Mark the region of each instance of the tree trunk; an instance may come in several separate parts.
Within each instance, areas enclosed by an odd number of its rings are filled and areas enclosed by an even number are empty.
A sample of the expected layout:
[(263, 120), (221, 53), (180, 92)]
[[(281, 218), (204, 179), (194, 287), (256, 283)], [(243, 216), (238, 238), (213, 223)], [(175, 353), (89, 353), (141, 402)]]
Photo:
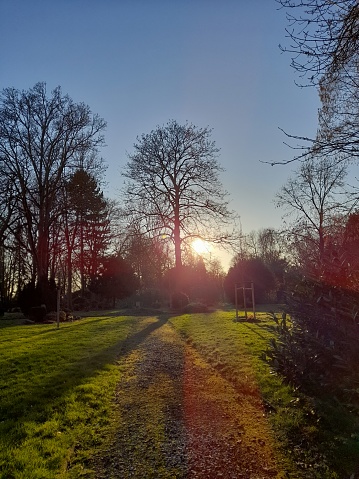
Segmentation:
[(49, 256), (48, 236), (41, 224), (40, 226), (38, 234), (37, 257), (37, 272), (38, 282), (48, 278)]
[(85, 283), (84, 262), (84, 232), (83, 219), (81, 215), (80, 224), (80, 272), (81, 292), (83, 296), (85, 292)]
[(67, 263), (67, 295), (67, 306), (70, 311), (72, 310), (72, 264), (71, 255), (69, 252)]
[(174, 211), (174, 226), (173, 233), (174, 237), (175, 255), (175, 278), (174, 291), (180, 291), (181, 289), (182, 266), (181, 243), (181, 236), (180, 225), (179, 210), (180, 212), (179, 204), (179, 200), (178, 187), (176, 187), (176, 199)]
[(181, 242), (180, 219), (180, 208), (179, 204), (180, 200), (178, 186), (175, 186), (176, 195), (175, 195), (174, 218), (174, 226), (173, 233), (174, 237), (175, 255), (175, 266), (177, 271), (180, 271), (182, 267), (181, 246)]

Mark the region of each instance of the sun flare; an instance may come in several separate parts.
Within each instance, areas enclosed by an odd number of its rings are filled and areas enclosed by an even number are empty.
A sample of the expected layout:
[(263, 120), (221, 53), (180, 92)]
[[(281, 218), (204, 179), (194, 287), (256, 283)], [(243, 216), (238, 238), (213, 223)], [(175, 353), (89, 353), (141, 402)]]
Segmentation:
[(210, 252), (210, 247), (209, 243), (199, 238), (197, 238), (192, 242), (191, 246), (194, 251), (199, 255), (205, 254)]

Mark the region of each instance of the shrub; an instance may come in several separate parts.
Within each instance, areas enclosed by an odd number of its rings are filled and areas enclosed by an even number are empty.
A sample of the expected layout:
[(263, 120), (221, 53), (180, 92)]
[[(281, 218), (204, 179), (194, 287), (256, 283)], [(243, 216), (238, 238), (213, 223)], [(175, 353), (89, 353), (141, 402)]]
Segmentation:
[(171, 307), (174, 309), (179, 310), (177, 309), (182, 309), (188, 305), (189, 303), (189, 299), (187, 295), (185, 293), (181, 292), (177, 292), (172, 294), (171, 299)]
[(163, 295), (161, 294), (160, 290), (153, 288), (152, 289), (148, 288), (140, 293), (136, 294), (135, 299), (136, 302), (140, 302), (141, 306), (159, 308), (164, 301)]
[[(224, 289), (228, 300), (234, 303), (235, 301), (235, 287), (236, 283), (240, 288), (245, 282), (246, 284), (253, 282), (254, 284), (255, 301), (262, 304), (271, 299), (276, 288), (276, 281), (273, 274), (260, 258), (251, 258), (238, 260), (235, 265), (230, 268), (224, 282)], [(251, 304), (252, 300), (251, 295), (248, 291), (247, 304)], [(238, 301), (242, 302), (242, 294), (238, 294)]]
[(41, 305), (41, 300), (39, 292), (35, 286), (34, 282), (30, 282), (25, 284), (23, 288), (19, 291), (18, 302), (22, 312), (26, 317), (29, 313), (31, 308), (37, 306)]
[(310, 394), (335, 396), (348, 403), (354, 401), (359, 408), (358, 396), (356, 386), (359, 382), (359, 351), (357, 345), (359, 338), (359, 328), (356, 320), (357, 316), (357, 304), (353, 295), (338, 288), (329, 289), (318, 284), (307, 284), (301, 283), (291, 299), (289, 306), (292, 319), (290, 323), (283, 319), (275, 318), (278, 325), (278, 340), (272, 340), (271, 346), (266, 353), (268, 359), (272, 367), (282, 374), (293, 386), (298, 387)]
[[(46, 314), (44, 320), (50, 322), (56, 322), (57, 320), (57, 312), (53, 311)], [(60, 311), (59, 314), (59, 321), (61, 322), (65, 322), (67, 319), (67, 315), (65, 311)]]
[(44, 305), (41, 306), (31, 307), (29, 311), (29, 318), (31, 321), (38, 322), (42, 322), (45, 320), (46, 312), (46, 306)]
[(56, 310), (57, 302), (57, 294), (55, 281), (52, 279), (44, 279), (36, 284), (32, 282), (27, 283), (19, 293), (18, 300), (19, 305), (23, 314), (27, 316), (32, 308), (36, 307), (40, 307), (42, 305), (46, 305), (46, 310), (51, 311)]

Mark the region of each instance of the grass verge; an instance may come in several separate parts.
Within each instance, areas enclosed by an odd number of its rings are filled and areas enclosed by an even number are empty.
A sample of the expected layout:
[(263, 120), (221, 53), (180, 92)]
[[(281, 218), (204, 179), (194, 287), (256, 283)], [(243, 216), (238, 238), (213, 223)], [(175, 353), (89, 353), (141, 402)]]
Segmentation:
[(65, 323), (58, 329), (52, 325), (16, 325), (11, 321), (0, 321), (1, 344), (0, 348), (0, 477), (4, 479), (42, 479), (79, 477), (83, 469), (83, 460), (90, 455), (111, 427), (109, 414), (116, 385), (119, 379), (119, 371), (115, 363), (123, 342), (133, 328), (137, 318), (120, 317), (116, 314), (88, 318), (72, 323)]
[[(257, 382), (264, 405), (266, 415), (269, 419), (276, 438), (280, 460), (290, 477), (296, 478), (331, 479), (353, 476), (355, 464), (359, 462), (358, 435), (354, 433), (359, 421), (354, 414), (348, 424), (348, 413), (343, 415), (343, 408), (333, 400), (329, 413), (327, 406), (301, 394), (283, 382), (282, 378), (272, 372), (264, 359), (263, 352), (267, 349), (270, 339), (276, 336), (276, 324), (268, 313), (257, 313), (257, 321), (244, 321), (234, 322), (235, 312), (216, 311), (212, 314), (183, 315), (170, 319), (173, 325), (192, 346), (230, 382), (239, 390), (255, 397), (256, 392), (249, 389)], [(256, 382), (251, 379), (255, 375)]]

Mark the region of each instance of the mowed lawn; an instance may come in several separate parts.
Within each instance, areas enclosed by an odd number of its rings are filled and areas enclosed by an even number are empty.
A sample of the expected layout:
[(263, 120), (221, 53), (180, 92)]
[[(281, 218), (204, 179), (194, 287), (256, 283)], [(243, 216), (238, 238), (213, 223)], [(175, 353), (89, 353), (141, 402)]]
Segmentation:
[(67, 470), (71, 469), (72, 459), (76, 456), (81, 463), (81, 450), (87, 457), (101, 441), (110, 423), (110, 409), (115, 387), (120, 375), (116, 362), (122, 343), (134, 325), (136, 318), (109, 315), (82, 319), (75, 322), (61, 324), (59, 330), (53, 325), (13, 325), (14, 321), (0, 320), (0, 477), (5, 479), (68, 477)]
[(217, 311), (212, 313), (174, 316), (151, 316), (118, 312), (103, 313), (69, 323), (62, 323), (58, 330), (55, 325), (16, 325), (15, 321), (0, 320), (0, 479), (37, 479), (94, 477), (88, 465), (90, 458), (97, 454), (110, 438), (116, 426), (116, 411), (113, 405), (116, 387), (121, 377), (121, 357), (125, 340), (132, 335), (152, 331), (148, 326), (165, 321), (214, 368), (224, 377), (238, 388), (247, 388), (247, 377), (255, 377), (265, 402), (269, 406), (279, 445), (286, 447), (286, 435), (290, 436), (291, 430), (297, 429), (303, 419), (301, 410), (293, 405), (294, 397), (290, 389), (282, 383), (278, 376), (271, 374), (268, 366), (260, 357), (275, 333), (275, 323), (267, 313), (258, 313), (258, 321), (234, 322), (235, 311)]

